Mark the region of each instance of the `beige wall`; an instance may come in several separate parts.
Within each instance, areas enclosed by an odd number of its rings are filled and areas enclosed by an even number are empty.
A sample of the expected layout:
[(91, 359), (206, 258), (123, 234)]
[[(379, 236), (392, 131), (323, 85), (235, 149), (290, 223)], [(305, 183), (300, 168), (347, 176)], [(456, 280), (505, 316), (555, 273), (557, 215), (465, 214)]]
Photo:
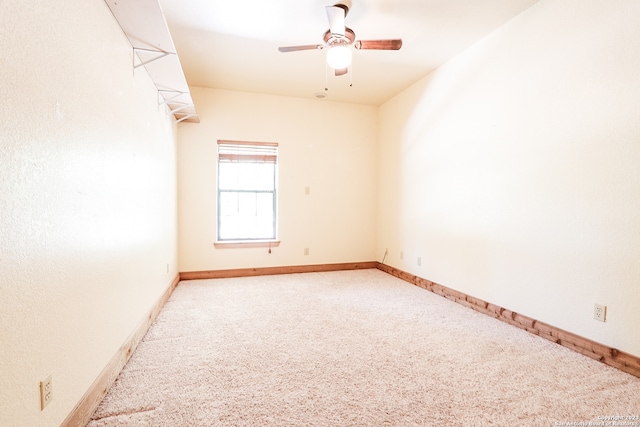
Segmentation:
[[(640, 49), (639, 2), (634, 0), (609, 2), (576, 0), (560, 1), (543, 0), (380, 108), (380, 153), (377, 252), (389, 247), (391, 265), (605, 344), (640, 356), (640, 263)], [(594, 302), (609, 307), (606, 324), (592, 319)]]
[[(194, 126), (184, 126), (179, 129), (178, 167), (179, 171), (179, 247), (180, 271), (353, 262), (374, 260), (375, 208), (376, 129), (377, 107), (345, 104), (312, 99), (302, 99), (200, 88), (192, 88), (192, 94), (201, 122)], [(279, 237), (282, 243), (269, 254), (267, 248), (249, 249), (215, 249), (213, 244), (216, 239), (216, 168), (218, 139), (279, 142)], [(305, 196), (305, 187), (310, 187), (310, 194)], [(304, 248), (309, 248), (309, 256), (304, 256)]]
[[(177, 274), (177, 233), (175, 129), (172, 121), (157, 105), (157, 90), (143, 70), (132, 71), (132, 49), (104, 1), (66, 0), (48, 2), (32, 0), (0, 1), (0, 426), (56, 426), (60, 424)], [(53, 381), (53, 401), (41, 413), (38, 382), (51, 373)]]

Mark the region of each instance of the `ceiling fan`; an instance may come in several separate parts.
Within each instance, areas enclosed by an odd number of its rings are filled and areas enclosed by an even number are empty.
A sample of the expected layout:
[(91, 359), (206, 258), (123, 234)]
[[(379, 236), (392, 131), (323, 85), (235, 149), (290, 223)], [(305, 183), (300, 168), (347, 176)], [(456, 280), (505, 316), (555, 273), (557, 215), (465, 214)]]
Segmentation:
[(359, 50), (363, 49), (376, 50), (399, 50), (402, 46), (402, 39), (374, 40), (357, 40), (354, 31), (345, 25), (345, 18), (349, 11), (349, 5), (342, 3), (338, 3), (332, 6), (325, 6), (330, 28), (323, 35), (324, 44), (280, 47), (277, 49), (281, 52), (289, 52), (306, 50), (323, 49), (327, 48), (327, 64), (334, 69), (336, 76), (347, 74), (351, 60), (352, 53), (351, 46)]

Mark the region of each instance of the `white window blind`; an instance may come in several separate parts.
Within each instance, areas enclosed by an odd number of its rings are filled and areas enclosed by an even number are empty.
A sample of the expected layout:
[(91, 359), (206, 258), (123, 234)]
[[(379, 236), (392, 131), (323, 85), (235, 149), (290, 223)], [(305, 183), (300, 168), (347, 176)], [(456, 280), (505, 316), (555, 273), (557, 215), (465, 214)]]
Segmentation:
[(277, 163), (277, 159), (278, 143), (266, 143), (234, 141), (218, 141), (218, 156), (220, 162), (245, 162), (268, 163)]

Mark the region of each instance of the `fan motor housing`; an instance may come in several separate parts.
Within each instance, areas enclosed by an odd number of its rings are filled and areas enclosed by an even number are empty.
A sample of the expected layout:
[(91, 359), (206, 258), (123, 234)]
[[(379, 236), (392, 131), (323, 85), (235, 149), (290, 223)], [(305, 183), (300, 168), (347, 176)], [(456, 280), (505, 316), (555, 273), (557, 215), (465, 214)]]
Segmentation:
[(355, 40), (356, 35), (354, 31), (347, 27), (345, 27), (345, 34), (344, 36), (333, 34), (328, 30), (323, 34), (323, 39), (327, 45), (340, 44), (352, 44)]

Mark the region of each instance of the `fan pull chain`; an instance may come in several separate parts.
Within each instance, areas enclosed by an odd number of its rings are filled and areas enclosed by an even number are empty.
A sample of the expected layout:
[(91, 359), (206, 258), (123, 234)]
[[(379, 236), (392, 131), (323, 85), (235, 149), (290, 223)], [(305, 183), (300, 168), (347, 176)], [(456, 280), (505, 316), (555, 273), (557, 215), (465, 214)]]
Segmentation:
[(328, 65), (326, 61), (325, 62), (325, 91), (328, 91)]

